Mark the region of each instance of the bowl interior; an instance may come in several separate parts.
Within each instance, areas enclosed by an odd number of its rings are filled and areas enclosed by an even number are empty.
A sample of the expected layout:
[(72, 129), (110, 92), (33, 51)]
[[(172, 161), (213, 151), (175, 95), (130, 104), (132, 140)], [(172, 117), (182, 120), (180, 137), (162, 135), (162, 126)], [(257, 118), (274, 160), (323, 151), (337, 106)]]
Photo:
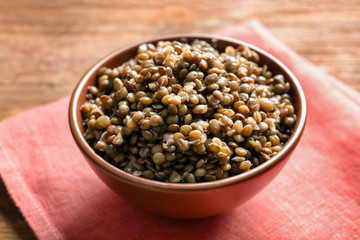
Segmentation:
[[(278, 60), (266, 52), (256, 47), (244, 42), (229, 38), (219, 36), (207, 35), (173, 35), (142, 42), (122, 48), (110, 54), (101, 60), (95, 65), (85, 74), (76, 87), (72, 95), (69, 111), (69, 115), (70, 127), (76, 142), (82, 151), (88, 158), (106, 171), (118, 178), (129, 182), (132, 184), (147, 186), (167, 191), (170, 190), (181, 190), (185, 191), (192, 190), (202, 190), (208, 188), (216, 188), (236, 183), (253, 177), (262, 172), (267, 170), (285, 158), (295, 147), (301, 136), (305, 124), (306, 116), (306, 107), (305, 96), (299, 83), (291, 72)], [(205, 40), (213, 45), (219, 52), (223, 52), (227, 46), (231, 46), (236, 47), (240, 44), (248, 47), (258, 53), (260, 58), (259, 65), (266, 64), (273, 75), (279, 74), (283, 74), (285, 78), (291, 85), (291, 94), (297, 117), (297, 121), (292, 135), (288, 141), (279, 153), (266, 162), (249, 171), (226, 179), (218, 180), (213, 182), (186, 184), (165, 183), (153, 180), (137, 177), (125, 172), (102, 159), (87, 143), (84, 137), (84, 132), (83, 121), (80, 109), (85, 100), (88, 86), (95, 85), (98, 70), (102, 67), (114, 68), (122, 64), (136, 55), (138, 46), (144, 43), (151, 43), (155, 44), (159, 41), (171, 41), (175, 40), (183, 42), (190, 42), (196, 39)]]

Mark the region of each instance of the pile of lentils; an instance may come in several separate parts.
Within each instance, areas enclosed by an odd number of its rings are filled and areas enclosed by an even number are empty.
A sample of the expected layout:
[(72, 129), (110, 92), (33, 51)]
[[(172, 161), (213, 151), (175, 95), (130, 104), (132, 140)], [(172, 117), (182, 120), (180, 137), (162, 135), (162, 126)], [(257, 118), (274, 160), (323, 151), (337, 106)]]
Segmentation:
[(241, 45), (236, 47), (228, 46), (222, 54), (215, 49), (216, 42), (210, 44), (204, 41), (195, 40), (190, 43), (174, 41), (161, 41), (156, 44), (144, 44), (139, 46), (135, 57), (115, 68), (104, 67), (99, 70), (96, 85), (88, 88), (87, 99), (81, 109), (84, 121), (85, 138), (98, 154), (111, 164), (133, 175), (164, 182), (181, 183), (207, 182), (230, 177), (250, 170), (268, 160), (279, 152), (290, 136), (297, 117), (289, 95), (290, 85), (281, 74), (273, 75), (266, 65), (259, 65), (259, 55), (247, 47)]

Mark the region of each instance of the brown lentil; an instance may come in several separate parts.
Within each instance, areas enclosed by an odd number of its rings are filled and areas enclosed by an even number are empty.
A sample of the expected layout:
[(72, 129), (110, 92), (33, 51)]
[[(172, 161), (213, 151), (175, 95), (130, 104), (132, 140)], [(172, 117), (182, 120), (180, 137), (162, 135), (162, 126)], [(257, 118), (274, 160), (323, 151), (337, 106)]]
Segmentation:
[(251, 166), (251, 162), (248, 160), (241, 162), (239, 166), (239, 168), (241, 171), (245, 171), (249, 170)]
[(242, 135), (246, 137), (249, 137), (252, 133), (253, 129), (251, 125), (250, 124), (246, 124), (248, 125), (245, 125), (242, 131)]
[(201, 131), (197, 130), (194, 130), (190, 132), (189, 135), (189, 140), (192, 141), (198, 140), (201, 139), (202, 135)]
[(106, 129), (111, 123), (111, 121), (109, 117), (107, 116), (101, 116), (96, 120), (95, 125), (95, 127), (100, 130), (102, 129)]
[(154, 115), (150, 117), (150, 122), (151, 126), (155, 127), (154, 126), (162, 125), (164, 123), (163, 118), (159, 115)]
[(207, 105), (196, 105), (192, 110), (193, 113), (198, 114), (205, 114), (208, 110), (208, 109)]
[(166, 158), (164, 154), (159, 152), (155, 153), (153, 156), (153, 160), (155, 164), (159, 165), (165, 162), (166, 160)]
[(100, 68), (95, 86), (89, 86), (87, 100), (81, 109), (83, 115), (86, 140), (93, 146), (97, 153), (116, 166), (133, 175), (173, 183), (190, 183), (212, 181), (229, 177), (249, 170), (268, 160), (279, 152), (291, 134), (296, 121), (296, 111), (291, 101), (290, 85), (282, 74), (273, 75), (266, 65), (259, 65), (259, 55), (245, 46), (234, 47), (228, 46), (223, 53), (219, 53), (211, 44), (195, 39), (191, 44), (186, 43), (162, 41), (156, 45), (146, 44), (139, 46), (137, 56), (116, 68)]
[(185, 178), (185, 182), (190, 183), (195, 183), (196, 181), (194, 175), (195, 174), (190, 173), (187, 173)]
[(195, 173), (195, 177), (199, 177), (198, 178), (205, 176), (206, 172), (207, 171), (203, 168), (200, 168), (196, 169)]

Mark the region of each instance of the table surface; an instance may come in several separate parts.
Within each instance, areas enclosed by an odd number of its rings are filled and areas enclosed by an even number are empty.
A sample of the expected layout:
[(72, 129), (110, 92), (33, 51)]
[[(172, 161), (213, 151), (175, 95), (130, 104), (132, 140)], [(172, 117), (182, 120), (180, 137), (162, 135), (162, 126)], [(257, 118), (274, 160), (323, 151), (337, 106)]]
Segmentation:
[[(70, 94), (78, 80), (86, 70), (102, 56), (126, 44), (155, 36), (174, 33), (210, 33), (252, 17), (257, 17), (278, 38), (320, 68), (342, 80), (356, 89), (360, 90), (360, 75), (357, 70), (360, 64), (360, 5), (358, 0), (327, 1), (323, 0), (267, 1), (263, 0), (243, 1), (218, 0), (210, 1), (172, 0), (142, 1), (124, 1), (69, 0), (57, 1), (35, 0), (18, 0), (14, 1), (0, 0), (0, 90), (0, 120), (13, 115)], [(34, 235), (10, 197), (2, 181), (0, 179), (0, 239), (35, 239)]]

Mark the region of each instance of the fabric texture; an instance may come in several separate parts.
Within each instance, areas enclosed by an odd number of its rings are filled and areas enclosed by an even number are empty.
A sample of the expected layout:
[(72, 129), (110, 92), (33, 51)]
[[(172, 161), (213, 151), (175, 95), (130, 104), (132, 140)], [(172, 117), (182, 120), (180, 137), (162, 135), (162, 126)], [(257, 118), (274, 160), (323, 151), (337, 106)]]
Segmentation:
[(203, 219), (189, 220), (170, 219), (149, 214), (135, 207), (118, 196), (100, 181), (87, 164), (72, 138), (68, 124), (67, 114), (69, 99), (68, 97), (0, 122), (0, 168), (1, 176), (12, 198), (39, 239), (244, 239), (360, 239), (360, 233), (360, 115), (360, 94), (312, 65), (275, 38), (256, 20), (251, 20), (217, 33), (245, 41), (264, 49), (282, 61), (295, 75), (302, 85), (307, 98), (308, 110), (307, 124), (302, 138), (290, 161), (276, 179), (266, 188), (251, 200), (233, 210), (218, 216)]

